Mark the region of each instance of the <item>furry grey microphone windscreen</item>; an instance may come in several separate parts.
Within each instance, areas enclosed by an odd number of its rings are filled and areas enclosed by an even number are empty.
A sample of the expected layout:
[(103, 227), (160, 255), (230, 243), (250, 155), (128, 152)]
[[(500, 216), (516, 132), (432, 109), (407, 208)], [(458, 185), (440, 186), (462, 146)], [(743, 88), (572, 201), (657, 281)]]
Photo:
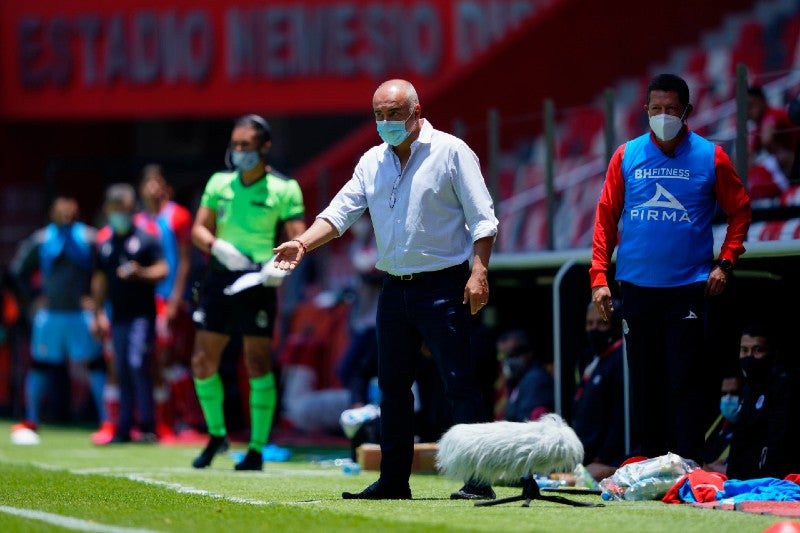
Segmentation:
[(582, 443), (573, 430), (559, 415), (552, 413), (543, 416), (536, 421), (520, 422), (509, 422), (503, 421), (473, 424), (459, 424), (452, 427), (443, 435), (438, 444), (437, 467), (447, 477), (466, 481), (471, 480), (492, 484), (501, 481), (519, 481), (523, 476), (572, 471), (583, 459), (584, 451)]

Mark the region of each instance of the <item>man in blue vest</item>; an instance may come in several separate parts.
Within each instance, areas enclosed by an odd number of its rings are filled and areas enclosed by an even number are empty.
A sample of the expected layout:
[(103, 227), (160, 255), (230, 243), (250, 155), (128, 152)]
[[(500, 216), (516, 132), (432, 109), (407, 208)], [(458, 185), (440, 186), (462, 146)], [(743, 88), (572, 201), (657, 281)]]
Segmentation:
[[(11, 265), (11, 273), (30, 298), (30, 309), (33, 319), (31, 346), (32, 363), (25, 382), (25, 420), (13, 427), (11, 432), (21, 438), (26, 434), (31, 442), (38, 442), (37, 430), (40, 420), (40, 407), (47, 391), (47, 376), (55, 371), (64, 371), (67, 357), (87, 365), (91, 392), (101, 423), (107, 419), (102, 398), (106, 375), (101, 343), (90, 332), (93, 319), (89, 298), (90, 284), (95, 262), (94, 249), (96, 230), (77, 220), (79, 209), (77, 201), (71, 196), (58, 196), (53, 202), (50, 212), (51, 224), (37, 231), (22, 244)], [(35, 298), (32, 280), (38, 272), (41, 277), (41, 292)]]
[[(640, 447), (639, 453), (650, 457), (672, 452), (700, 463), (708, 414), (701, 399), (716, 388), (703, 347), (706, 300), (724, 292), (736, 260), (744, 251), (743, 243), (751, 220), (750, 198), (724, 149), (690, 130), (686, 122), (692, 111), (687, 82), (673, 74), (660, 74), (651, 80), (643, 110), (648, 116), (650, 131), (621, 145), (611, 158), (596, 212), (590, 275), (592, 300), (601, 316), (608, 321), (614, 311), (608, 279), (612, 255), (617, 244), (616, 279), (621, 285), (623, 330), (625, 336), (631, 384), (632, 443)], [(727, 229), (716, 262), (712, 221), (718, 206), (727, 214)]]

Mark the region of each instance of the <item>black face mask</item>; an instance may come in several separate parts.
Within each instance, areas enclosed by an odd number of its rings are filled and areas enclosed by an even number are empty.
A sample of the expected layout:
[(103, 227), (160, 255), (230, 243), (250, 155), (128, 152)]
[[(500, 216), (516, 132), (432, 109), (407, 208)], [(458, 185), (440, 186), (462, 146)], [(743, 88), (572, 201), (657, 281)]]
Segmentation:
[(748, 356), (739, 359), (740, 366), (745, 377), (750, 380), (763, 380), (768, 377), (772, 364), (770, 357), (756, 359), (754, 356)]
[(587, 339), (590, 350), (592, 354), (598, 354), (602, 353), (614, 342), (614, 334), (609, 330), (606, 331), (597, 329), (587, 330)]

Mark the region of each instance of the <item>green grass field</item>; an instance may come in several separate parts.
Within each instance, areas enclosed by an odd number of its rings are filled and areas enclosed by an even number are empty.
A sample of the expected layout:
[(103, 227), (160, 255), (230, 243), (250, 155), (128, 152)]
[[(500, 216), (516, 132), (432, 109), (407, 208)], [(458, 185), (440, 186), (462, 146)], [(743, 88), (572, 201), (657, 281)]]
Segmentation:
[[(438, 475), (413, 475), (411, 481), (413, 501), (357, 501), (340, 499), (342, 490), (359, 491), (378, 478), (375, 471), (346, 476), (330, 459), (348, 457), (347, 449), (295, 449), (291, 461), (265, 464), (264, 472), (234, 472), (232, 457), (219, 455), (210, 469), (196, 470), (189, 466), (199, 447), (134, 444), (98, 447), (89, 444), (89, 429), (46, 426), (40, 430), (42, 443), (36, 446), (14, 446), (8, 438), (11, 421), (0, 422), (0, 532), (81, 531), (146, 531), (205, 532), (300, 531), (397, 532), (401, 531), (656, 532), (760, 532), (781, 518), (729, 511), (695, 509), (686, 505), (669, 505), (658, 502), (607, 502), (604, 508), (577, 508), (545, 501), (533, 501), (527, 509), (519, 502), (478, 508), (471, 502), (449, 500), (449, 494), (461, 484)], [(520, 488), (497, 487), (498, 497), (519, 495)], [(574, 500), (600, 502), (599, 496), (570, 496)]]

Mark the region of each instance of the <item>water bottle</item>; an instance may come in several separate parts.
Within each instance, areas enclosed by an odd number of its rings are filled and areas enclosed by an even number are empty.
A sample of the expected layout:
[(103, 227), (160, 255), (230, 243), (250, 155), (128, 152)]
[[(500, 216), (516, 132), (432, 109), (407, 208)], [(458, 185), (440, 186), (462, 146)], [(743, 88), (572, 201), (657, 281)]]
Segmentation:
[(287, 462), (291, 455), (291, 451), (287, 448), (282, 448), (273, 444), (269, 444), (262, 449), (262, 460), (268, 462)]
[(588, 471), (584, 465), (579, 463), (574, 470), (575, 480), (575, 487), (584, 488), (595, 490), (600, 488), (597, 482)]
[(351, 461), (344, 463), (342, 469), (343, 473), (347, 475), (357, 475), (361, 473), (362, 469), (359, 463)]
[(358, 408), (348, 409), (342, 412), (340, 416), (340, 424), (347, 438), (352, 439), (364, 423), (377, 419), (380, 415), (380, 408), (372, 404), (368, 404)]
[(628, 488), (622, 499), (631, 501), (654, 500), (659, 499), (665, 495), (666, 493), (677, 480), (677, 478), (647, 478), (636, 483)]
[(551, 479), (547, 477), (541, 476), (536, 476), (535, 479), (536, 484), (538, 485), (540, 489), (550, 488), (554, 488), (566, 486), (566, 482), (564, 480), (556, 479)]

